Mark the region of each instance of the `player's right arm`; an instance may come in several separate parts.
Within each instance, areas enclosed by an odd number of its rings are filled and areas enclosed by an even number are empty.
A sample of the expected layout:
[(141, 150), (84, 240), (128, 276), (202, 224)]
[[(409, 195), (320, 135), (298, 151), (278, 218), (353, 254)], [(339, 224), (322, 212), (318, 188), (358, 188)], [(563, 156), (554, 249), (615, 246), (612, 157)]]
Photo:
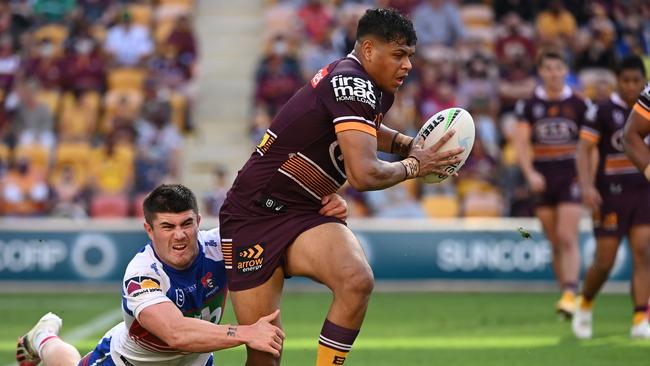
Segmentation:
[(581, 188), (583, 203), (592, 210), (598, 210), (602, 202), (602, 198), (595, 186), (595, 172), (599, 158), (597, 148), (600, 138), (600, 131), (598, 127), (598, 108), (594, 106), (587, 111), (584, 124), (581, 128), (580, 133), (580, 137), (577, 145), (576, 166), (578, 177), (578, 181)]
[(271, 324), (279, 315), (279, 310), (267, 316), (261, 318), (255, 323), (251, 325), (218, 325), (204, 320), (186, 317), (181, 312), (172, 302), (168, 301), (149, 306), (142, 310), (138, 317), (140, 325), (173, 348), (184, 352), (203, 353), (234, 347), (244, 344), (254, 349), (272, 354), (279, 357), (285, 335), (281, 329)]
[(625, 152), (630, 159), (647, 179), (650, 181), (650, 150), (643, 140), (650, 134), (650, 112), (637, 103), (634, 107), (627, 120), (624, 130), (624, 136), (623, 141)]
[(344, 157), (347, 178), (352, 187), (360, 191), (377, 190), (393, 186), (405, 180), (423, 176), (433, 173), (446, 174), (443, 169), (446, 165), (455, 164), (461, 160), (456, 156), (464, 150), (460, 148), (442, 152), (437, 151), (454, 135), (452, 131), (448, 132), (435, 144), (428, 149), (424, 149), (421, 142), (415, 144), (407, 158), (398, 162), (385, 162), (377, 158), (377, 139), (374, 135), (358, 130), (351, 129), (337, 133), (337, 139)]
[(517, 156), (519, 166), (532, 192), (541, 192), (545, 190), (545, 178), (533, 167), (533, 156), (531, 148), (532, 127), (526, 115), (526, 103), (521, 99), (516, 106), (516, 113), (519, 119), (515, 131), (515, 141), (514, 145)]

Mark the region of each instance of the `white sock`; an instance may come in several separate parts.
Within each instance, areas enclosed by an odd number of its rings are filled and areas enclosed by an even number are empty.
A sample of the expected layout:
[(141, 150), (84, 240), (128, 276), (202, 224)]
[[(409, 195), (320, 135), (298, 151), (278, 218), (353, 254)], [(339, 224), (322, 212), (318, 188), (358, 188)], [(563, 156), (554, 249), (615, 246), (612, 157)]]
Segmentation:
[(43, 347), (48, 341), (53, 339), (58, 338), (58, 335), (50, 330), (45, 329), (36, 333), (33, 339), (35, 343), (31, 346), (34, 347), (37, 351), (40, 358), (41, 355), (41, 351)]

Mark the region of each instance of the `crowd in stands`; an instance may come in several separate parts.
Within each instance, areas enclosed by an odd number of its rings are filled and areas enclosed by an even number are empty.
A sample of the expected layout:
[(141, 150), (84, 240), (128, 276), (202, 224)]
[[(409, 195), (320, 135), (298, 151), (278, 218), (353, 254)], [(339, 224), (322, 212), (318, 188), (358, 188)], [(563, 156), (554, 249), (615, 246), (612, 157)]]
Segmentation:
[(141, 214), (141, 202), (144, 194), (163, 181), (176, 180), (184, 134), (192, 129), (190, 107), (196, 93), (194, 79), (197, 57), (197, 46), (192, 26), (195, 4), (190, 0), (0, 0), (0, 216), (119, 217)]
[[(530, 96), (538, 82), (534, 65), (536, 50), (546, 46), (561, 50), (572, 68), (567, 83), (575, 90), (595, 101), (607, 98), (615, 85), (615, 64), (624, 56), (638, 53), (650, 67), (650, 2), (643, 0), (606, 0), (598, 1), (576, 0), (485, 0), (465, 1), (443, 0), (280, 0), (269, 2), (265, 11), (266, 42), (256, 75), (256, 87), (251, 110), (251, 139), (257, 142), (280, 107), (323, 66), (347, 54), (353, 49), (357, 21), (368, 7), (393, 7), (410, 16), (414, 23), (418, 39), (414, 67), (384, 121), (389, 126), (412, 136), (431, 115), (443, 109), (456, 106), (464, 107), (473, 115), (477, 129), (477, 138), (472, 152), (458, 178), (432, 185), (409, 181), (383, 191), (360, 193), (348, 187), (345, 192), (354, 217), (533, 216), (528, 189), (517, 165), (512, 141), (516, 120), (513, 112), (516, 101)], [(393, 160), (398, 157), (383, 155), (384, 160)]]

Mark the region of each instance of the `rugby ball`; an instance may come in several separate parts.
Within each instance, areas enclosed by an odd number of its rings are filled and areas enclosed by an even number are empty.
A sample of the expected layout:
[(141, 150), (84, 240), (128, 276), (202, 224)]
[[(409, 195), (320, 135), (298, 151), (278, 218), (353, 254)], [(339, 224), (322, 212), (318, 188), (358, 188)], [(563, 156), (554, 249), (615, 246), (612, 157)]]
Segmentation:
[[(472, 116), (465, 110), (461, 108), (449, 108), (435, 114), (426, 121), (418, 133), (424, 140), (424, 148), (428, 148), (435, 144), (444, 134), (450, 130), (455, 130), (455, 134), (438, 151), (445, 151), (460, 147), (466, 148), (460, 155), (461, 161), (455, 164), (445, 166), (444, 171), (451, 175), (457, 172), (464, 164), (472, 149), (475, 137), (475, 128)], [(438, 183), (446, 179), (447, 176), (436, 174), (430, 174), (422, 178), (425, 183)]]

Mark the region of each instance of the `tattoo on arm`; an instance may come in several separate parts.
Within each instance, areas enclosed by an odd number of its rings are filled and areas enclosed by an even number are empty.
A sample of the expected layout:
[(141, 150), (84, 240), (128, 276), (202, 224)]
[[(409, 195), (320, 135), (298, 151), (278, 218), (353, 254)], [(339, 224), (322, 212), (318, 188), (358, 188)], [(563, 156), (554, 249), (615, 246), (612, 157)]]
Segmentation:
[(412, 146), (414, 139), (396, 132), (393, 137), (391, 144), (391, 153), (398, 154), (402, 156), (408, 156)]
[(236, 335), (237, 330), (237, 326), (230, 326), (228, 327), (227, 336), (230, 337), (235, 337)]
[(414, 157), (408, 157), (408, 158), (401, 161), (399, 162), (403, 165), (405, 169), (405, 176), (404, 180), (416, 178), (418, 176), (419, 172), (419, 161)]

